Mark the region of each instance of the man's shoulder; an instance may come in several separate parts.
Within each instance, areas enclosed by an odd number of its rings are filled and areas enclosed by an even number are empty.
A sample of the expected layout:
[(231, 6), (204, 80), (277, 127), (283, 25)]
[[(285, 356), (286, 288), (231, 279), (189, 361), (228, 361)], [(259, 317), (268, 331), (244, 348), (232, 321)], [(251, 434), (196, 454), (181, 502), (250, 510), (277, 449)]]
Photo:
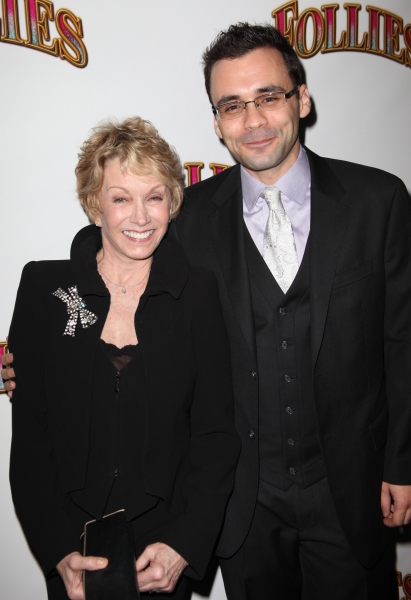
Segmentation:
[(335, 176), (340, 180), (344, 187), (364, 184), (371, 185), (376, 188), (380, 187), (384, 188), (399, 185), (403, 185), (402, 181), (397, 176), (382, 169), (349, 161), (345, 160), (319, 156), (307, 149), (311, 168), (321, 168), (325, 166), (330, 169)]
[(192, 185), (185, 189), (185, 195), (186, 199), (194, 199), (196, 200), (204, 198), (210, 199), (222, 188), (226, 186), (235, 185), (240, 179), (240, 164), (226, 169), (220, 173), (212, 176), (205, 180)]
[(216, 211), (217, 207), (224, 203), (236, 190), (241, 189), (240, 165), (236, 165), (203, 181), (188, 187), (185, 191), (185, 196), (181, 212), (176, 224), (181, 236), (184, 230), (186, 232), (197, 224), (201, 225)]
[(333, 170), (361, 177), (377, 178), (380, 180), (397, 181), (400, 179), (395, 175), (382, 169), (375, 167), (338, 159), (327, 158), (325, 159)]

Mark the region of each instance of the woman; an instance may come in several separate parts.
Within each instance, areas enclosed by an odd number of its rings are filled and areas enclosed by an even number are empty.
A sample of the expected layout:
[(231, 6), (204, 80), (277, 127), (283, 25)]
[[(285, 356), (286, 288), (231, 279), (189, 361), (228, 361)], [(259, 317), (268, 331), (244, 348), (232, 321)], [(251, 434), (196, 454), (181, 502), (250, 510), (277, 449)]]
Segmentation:
[[(13, 403), (13, 431), (10, 474), (14, 505), (28, 540), (46, 576), (49, 599), (83, 599), (82, 571), (106, 568), (106, 557), (83, 557), (80, 538), (86, 522), (124, 509), (126, 520), (133, 525), (137, 577), (141, 592), (169, 593), (176, 587), (172, 598), (185, 598), (186, 577), (179, 579), (181, 573), (196, 578), (202, 577), (222, 524), (225, 506), (231, 491), (239, 445), (231, 420), (232, 399), (229, 350), (214, 277), (200, 268), (190, 267), (178, 242), (166, 234), (170, 220), (178, 214), (182, 200), (182, 169), (177, 156), (150, 123), (135, 117), (118, 124), (106, 123), (97, 128), (82, 147), (76, 171), (78, 195), (86, 214), (95, 223), (81, 230), (73, 241), (70, 260), (29, 263), (22, 273), (9, 339), (19, 380)], [(41, 364), (31, 359), (34, 345)]]

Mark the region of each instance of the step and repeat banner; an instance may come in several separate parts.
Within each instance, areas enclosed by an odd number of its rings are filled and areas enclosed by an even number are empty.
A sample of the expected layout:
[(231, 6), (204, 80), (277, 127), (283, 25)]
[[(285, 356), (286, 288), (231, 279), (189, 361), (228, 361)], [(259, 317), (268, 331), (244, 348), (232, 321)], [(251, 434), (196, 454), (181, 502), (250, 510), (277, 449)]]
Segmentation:
[[(211, 176), (234, 161), (214, 133), (212, 112), (205, 92), (201, 67), (201, 53), (219, 31), (238, 21), (271, 23), (287, 36), (302, 59), (314, 107), (303, 131), (304, 144), (319, 154), (378, 167), (399, 175), (411, 191), (411, 2), (407, 0), (378, 0), (376, 7), (363, 3), (327, 4), (314, 0), (296, 0), (284, 3), (267, 0), (210, 0), (201, 3), (188, 0), (115, 0), (2, 0), (0, 7), (0, 215), (1, 283), (0, 306), (0, 352), (5, 351), (5, 344), (22, 267), (30, 260), (66, 258), (75, 232), (88, 223), (76, 197), (74, 171), (78, 149), (94, 125), (104, 118), (138, 115), (153, 122), (164, 138), (176, 147), (185, 166), (188, 184)], [(40, 600), (47, 598), (42, 575), (26, 543), (12, 506), (8, 481), (8, 460), (11, 432), (10, 404), (5, 395), (0, 396), (0, 598)], [(409, 527), (398, 533), (397, 557), (398, 599), (411, 599), (411, 539)], [(226, 600), (220, 574), (213, 569), (207, 582), (197, 587), (194, 597)], [(66, 365), (74, 378), (81, 365)]]

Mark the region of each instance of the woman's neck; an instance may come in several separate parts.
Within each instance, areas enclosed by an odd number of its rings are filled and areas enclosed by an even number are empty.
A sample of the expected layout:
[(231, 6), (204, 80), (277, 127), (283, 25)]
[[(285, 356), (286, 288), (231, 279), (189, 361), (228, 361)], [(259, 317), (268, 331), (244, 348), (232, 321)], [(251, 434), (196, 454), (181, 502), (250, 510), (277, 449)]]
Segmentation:
[(146, 259), (135, 260), (117, 256), (103, 247), (96, 255), (97, 268), (100, 274), (105, 279), (117, 286), (122, 287), (138, 285), (138, 282), (143, 281), (147, 278), (151, 268), (152, 260), (152, 256)]

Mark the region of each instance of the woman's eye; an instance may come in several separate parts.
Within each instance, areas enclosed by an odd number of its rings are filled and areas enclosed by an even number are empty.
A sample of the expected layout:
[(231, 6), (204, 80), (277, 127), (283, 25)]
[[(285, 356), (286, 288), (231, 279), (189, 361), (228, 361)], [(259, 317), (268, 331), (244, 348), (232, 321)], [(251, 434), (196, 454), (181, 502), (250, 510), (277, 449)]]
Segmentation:
[(121, 197), (118, 197), (114, 199), (114, 202), (117, 203), (122, 203), (126, 201), (125, 198)]
[(148, 199), (151, 201), (161, 201), (162, 199), (162, 197), (157, 195), (153, 196), (152, 196)]

